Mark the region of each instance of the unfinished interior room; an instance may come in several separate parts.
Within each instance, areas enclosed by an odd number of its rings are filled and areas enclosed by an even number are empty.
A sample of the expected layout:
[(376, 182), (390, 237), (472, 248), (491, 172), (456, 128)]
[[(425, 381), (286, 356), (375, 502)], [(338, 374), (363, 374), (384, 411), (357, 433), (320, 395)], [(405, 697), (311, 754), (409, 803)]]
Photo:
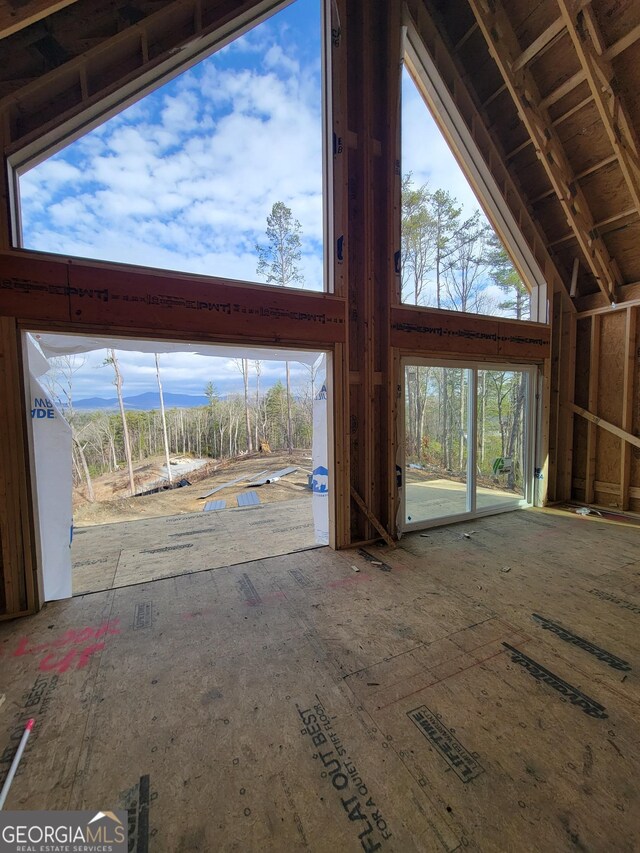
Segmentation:
[(53, 848), (40, 827), (92, 827), (85, 850), (174, 851), (636, 851), (640, 849), (640, 161), (640, 0), (8, 0), (0, 3), (0, 105), (3, 158), (0, 183), (0, 842), (3, 850), (78, 850), (61, 835)]

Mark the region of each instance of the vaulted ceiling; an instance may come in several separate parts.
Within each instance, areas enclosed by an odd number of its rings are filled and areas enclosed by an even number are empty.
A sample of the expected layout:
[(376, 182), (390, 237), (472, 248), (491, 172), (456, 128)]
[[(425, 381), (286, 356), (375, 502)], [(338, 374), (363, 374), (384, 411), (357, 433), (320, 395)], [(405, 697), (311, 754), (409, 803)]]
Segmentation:
[[(424, 0), (461, 72), (482, 117), (545, 239), (565, 286), (572, 295), (608, 302), (625, 300), (640, 280), (640, 107), (640, 2), (636, 0), (454, 0)], [(61, 122), (97, 109), (106, 99), (115, 110), (119, 99), (135, 94), (136, 86), (210, 48), (211, 22), (246, 20), (270, 7), (268, 2), (217, 0), (129, 0), (57, 2), (5, 0), (0, 6), (0, 110), (4, 113), (5, 150), (11, 153), (34, 145)]]

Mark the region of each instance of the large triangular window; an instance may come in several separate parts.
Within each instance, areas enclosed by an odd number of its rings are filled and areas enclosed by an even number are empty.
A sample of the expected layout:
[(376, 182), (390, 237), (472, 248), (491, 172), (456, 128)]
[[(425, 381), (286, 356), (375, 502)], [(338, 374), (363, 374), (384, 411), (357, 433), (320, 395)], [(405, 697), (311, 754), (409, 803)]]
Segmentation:
[[(323, 170), (321, 12), (319, 0), (297, 0), (241, 36), (19, 177), (23, 247), (40, 251), (196, 273), (223, 278), (323, 290)], [(278, 270), (277, 252), (284, 244), (290, 261), (285, 275)]]
[[(530, 319), (530, 292), (538, 285), (536, 280), (524, 281), (513, 262), (514, 252), (522, 251), (522, 244), (505, 246), (484, 211), (485, 199), (480, 203), (458, 161), (464, 162), (467, 173), (473, 172), (474, 165), (463, 151), (458, 151), (456, 158), (433, 116), (426, 97), (425, 80), (429, 88), (437, 74), (435, 67), (425, 68), (414, 53), (402, 74), (402, 181), (401, 248), (402, 265), (401, 298), (403, 303), (447, 310), (524, 319)], [(452, 110), (447, 115), (447, 121), (455, 121)], [(417, 67), (423, 79), (417, 80)], [(446, 98), (447, 91), (443, 86), (441, 91)]]

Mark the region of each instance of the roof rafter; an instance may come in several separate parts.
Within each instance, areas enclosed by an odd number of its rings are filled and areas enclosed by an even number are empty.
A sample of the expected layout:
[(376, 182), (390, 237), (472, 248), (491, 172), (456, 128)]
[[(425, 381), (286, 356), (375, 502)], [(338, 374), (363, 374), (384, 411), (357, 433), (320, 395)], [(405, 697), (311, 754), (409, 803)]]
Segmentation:
[(616, 156), (635, 209), (640, 212), (640, 167), (638, 159), (638, 145), (622, 96), (616, 91), (615, 74), (611, 64), (605, 57), (605, 46), (596, 20), (590, 5), (572, 0), (557, 0), (565, 23), (582, 67), (593, 98)]
[(542, 107), (540, 94), (534, 79), (525, 66), (518, 71), (513, 70), (514, 63), (522, 53), (516, 35), (500, 0), (469, 0), (469, 4), (482, 30), (491, 53), (495, 60), (518, 110), (520, 117), (533, 141), (542, 164), (561, 204), (569, 225), (574, 233), (584, 256), (586, 264), (593, 274), (600, 289), (611, 303), (617, 300), (616, 290), (621, 281), (620, 273), (601, 238), (596, 233), (593, 218), (583, 192), (577, 184), (570, 165), (547, 110)]
[(0, 0), (0, 39), (9, 36), (46, 17), (51, 15), (76, 2), (76, 0), (27, 0), (27, 2), (9, 2), (9, 0)]

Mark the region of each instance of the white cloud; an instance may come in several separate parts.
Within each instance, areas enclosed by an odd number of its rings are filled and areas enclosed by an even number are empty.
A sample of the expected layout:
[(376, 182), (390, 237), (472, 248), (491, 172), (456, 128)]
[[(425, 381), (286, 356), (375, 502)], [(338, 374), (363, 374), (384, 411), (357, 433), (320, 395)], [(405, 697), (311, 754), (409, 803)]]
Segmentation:
[[(207, 383), (211, 381), (220, 395), (240, 393), (243, 387), (241, 373), (232, 359), (205, 356), (194, 353), (169, 353), (160, 355), (160, 367), (164, 392), (203, 395)], [(114, 375), (112, 367), (106, 363), (107, 349), (92, 351), (78, 358), (77, 364), (84, 363), (73, 378), (73, 399), (80, 400), (95, 397), (115, 399)], [(153, 354), (116, 350), (120, 369), (123, 377), (123, 394), (125, 398), (146, 392), (157, 392), (155, 363)], [(278, 380), (285, 382), (285, 362), (262, 361), (261, 366), (260, 386), (262, 394)], [(297, 362), (290, 362), (292, 388), (303, 391), (310, 381), (309, 369)], [(254, 363), (250, 361), (250, 386), (255, 391)], [(251, 350), (247, 349), (247, 357), (251, 360)]]
[[(137, 104), (21, 178), (24, 242), (28, 248), (257, 281), (255, 243), (265, 239), (266, 218), (274, 201), (285, 201), (301, 224), (303, 237), (302, 267), (308, 288), (322, 288), (322, 144), (319, 57), (298, 57), (295, 45), (279, 45), (272, 29), (260, 27), (218, 58), (213, 57)], [(251, 57), (244, 69), (240, 65), (243, 56)]]

